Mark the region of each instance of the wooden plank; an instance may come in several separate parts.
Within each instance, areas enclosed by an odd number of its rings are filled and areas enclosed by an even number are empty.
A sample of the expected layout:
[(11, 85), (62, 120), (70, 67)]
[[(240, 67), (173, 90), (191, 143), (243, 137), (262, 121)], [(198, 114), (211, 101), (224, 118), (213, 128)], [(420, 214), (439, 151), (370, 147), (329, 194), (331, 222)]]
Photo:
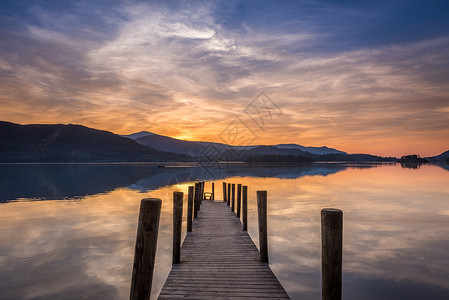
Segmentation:
[(277, 299), (289, 299), (288, 295), (275, 276), (267, 263), (260, 262), (260, 254), (247, 232), (242, 230), (242, 224), (231, 211), (226, 202), (218, 201), (214, 202), (204, 201), (200, 213), (193, 223), (193, 231), (188, 233), (182, 246), (181, 263), (173, 266), (158, 299)]

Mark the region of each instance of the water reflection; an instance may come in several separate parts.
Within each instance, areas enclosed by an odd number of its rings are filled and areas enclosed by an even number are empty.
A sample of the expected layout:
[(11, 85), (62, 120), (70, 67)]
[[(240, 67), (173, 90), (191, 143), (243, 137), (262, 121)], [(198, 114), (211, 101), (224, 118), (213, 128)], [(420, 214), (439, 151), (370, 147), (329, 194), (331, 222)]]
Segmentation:
[(126, 187), (144, 192), (179, 183), (197, 180), (207, 180), (225, 178), (234, 176), (271, 177), (292, 179), (307, 176), (320, 175), (324, 176), (336, 173), (351, 167), (361, 168), (366, 167), (373, 167), (374, 165), (319, 164), (300, 167), (249, 167), (244, 164), (219, 164), (195, 166), (182, 166), (174, 165), (163, 168), (150, 164), (5, 164), (0, 164), (0, 203), (19, 199), (50, 200), (73, 199), (110, 192), (117, 188)]
[(404, 168), (415, 169), (419, 169), (423, 164), (422, 162), (400, 162), (401, 167)]
[[(305, 177), (292, 182), (274, 180), (270, 183), (253, 179), (249, 186), (270, 186), (270, 244), (272, 268), (285, 286), (291, 297), (305, 299), (318, 299), (320, 295), (320, 221), (319, 210), (324, 207), (337, 207), (345, 212), (344, 233), (344, 299), (422, 299), (423, 293), (409, 293), (416, 290), (427, 293), (427, 299), (447, 299), (449, 295), (449, 255), (446, 250), (449, 246), (449, 234), (447, 230), (449, 219), (447, 198), (449, 194), (449, 177), (446, 172), (434, 166), (423, 166), (418, 173), (414, 170), (391, 167), (372, 169), (368, 171), (357, 169), (340, 173), (327, 177)], [(257, 239), (257, 224), (253, 224), (251, 234), (253, 239)], [(251, 219), (256, 220), (255, 207)], [(386, 295), (384, 291), (391, 291), (392, 295)]]
[[(222, 174), (226, 181), (249, 185), (249, 234), (258, 243), (255, 190), (268, 190), (269, 208), (269, 246), (271, 267), (292, 299), (320, 299), (320, 210), (324, 207), (336, 207), (344, 210), (344, 266), (343, 283), (344, 299), (449, 299), (449, 233), (447, 229), (449, 222), (449, 173), (438, 166), (424, 165), (418, 170), (403, 168), (399, 165), (363, 169), (356, 166), (329, 165), (316, 168), (258, 168), (246, 169), (241, 166), (229, 167)], [(44, 198), (43, 193), (57, 201), (8, 202), (0, 205), (0, 283), (1, 299), (123, 299), (128, 297), (139, 203), (143, 197), (155, 197), (163, 200), (153, 296), (157, 296), (170, 269), (171, 255), (171, 195), (173, 190), (187, 192), (188, 182), (162, 187), (168, 182), (183, 181), (202, 174), (200, 168), (162, 168), (133, 166), (128, 169), (110, 167), (100, 170), (88, 166), (84, 168), (69, 168), (66, 176), (73, 176), (71, 180), (58, 179), (65, 174), (61, 168), (50, 168), (45, 172), (36, 168), (33, 174), (56, 188), (25, 191), (29, 196)], [(13, 192), (2, 189), (3, 198), (26, 198), (19, 187), (32, 177), (17, 171), (8, 170), (20, 178), (21, 185), (12, 185)], [(98, 182), (102, 187), (99, 194), (87, 195), (94, 192), (90, 180)], [(57, 199), (58, 195), (79, 196), (76, 201)], [(221, 178), (215, 181), (216, 194), (221, 198)], [(94, 177), (110, 177), (114, 184), (108, 184), (106, 179)], [(82, 182), (74, 187), (69, 186), (75, 182)], [(208, 182), (205, 189), (211, 189)]]

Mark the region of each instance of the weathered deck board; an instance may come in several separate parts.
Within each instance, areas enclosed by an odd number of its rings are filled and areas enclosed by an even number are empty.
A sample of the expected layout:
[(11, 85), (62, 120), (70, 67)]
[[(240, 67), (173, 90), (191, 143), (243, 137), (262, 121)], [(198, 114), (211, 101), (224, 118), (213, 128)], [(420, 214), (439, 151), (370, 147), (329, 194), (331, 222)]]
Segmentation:
[(181, 249), (181, 264), (174, 265), (158, 298), (161, 299), (265, 299), (289, 299), (287, 294), (273, 273), (268, 264), (260, 262), (259, 252), (246, 231), (242, 231), (242, 223), (225, 203), (218, 200), (214, 202), (204, 201), (198, 216), (193, 222), (193, 231), (187, 234)]

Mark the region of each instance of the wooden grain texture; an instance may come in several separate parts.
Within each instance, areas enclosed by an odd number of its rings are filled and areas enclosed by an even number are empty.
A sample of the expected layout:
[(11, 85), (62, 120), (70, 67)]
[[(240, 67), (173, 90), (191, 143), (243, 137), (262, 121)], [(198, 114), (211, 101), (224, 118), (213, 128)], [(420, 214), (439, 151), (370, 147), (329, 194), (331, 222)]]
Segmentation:
[(241, 212), (241, 204), (242, 188), (242, 184), (238, 184), (237, 187), (237, 205), (236, 214), (238, 218), (240, 218)]
[(193, 210), (194, 214), (194, 218), (197, 218), (198, 216), (198, 212), (200, 208), (199, 209), (200, 203), (200, 199), (199, 201), (200, 195), (200, 190), (199, 192), (200, 186), (200, 182), (199, 184), (198, 182), (194, 184), (194, 208)]
[(193, 186), (189, 186), (188, 189), (188, 200), (187, 219), (187, 232), (191, 232), (192, 231), (193, 219), (193, 210), (194, 192), (194, 188)]
[(232, 203), (231, 204), (231, 208), (232, 212), (235, 212), (235, 194), (236, 190), (235, 188), (235, 184), (230, 185), (232, 186), (232, 192), (231, 199)]
[(268, 263), (268, 241), (267, 234), (268, 236), (267, 229), (267, 191), (257, 191), (257, 204), (258, 214), (259, 236), (259, 240), (260, 258), (261, 262), (265, 262)]
[(342, 299), (342, 246), (343, 224), (343, 213), (340, 209), (326, 208), (321, 210), (321, 224), (322, 246), (322, 300), (338, 300)]
[(149, 300), (151, 296), (152, 280), (155, 263), (155, 259), (157, 244), (161, 207), (162, 203), (160, 199), (154, 198), (147, 198), (141, 200), (135, 249), (134, 261), (132, 275), (132, 279), (130, 293), (130, 300)]
[(247, 231), (247, 186), (243, 186), (242, 189), (242, 230)]
[(200, 217), (194, 220), (193, 231), (188, 233), (182, 246), (181, 264), (174, 264), (158, 299), (289, 299), (287, 294), (271, 270), (268, 264), (260, 262), (259, 252), (246, 231), (242, 231), (241, 223), (230, 210), (226, 202), (214, 202), (204, 201)]
[(226, 188), (226, 184), (227, 183), (223, 182), (223, 201), (226, 202), (228, 201), (226, 199), (227, 195)]
[(231, 185), (232, 184), (228, 183), (227, 190), (227, 206), (230, 206), (231, 192)]
[(181, 251), (181, 241), (182, 223), (183, 201), (183, 193), (174, 191), (173, 194), (173, 243), (172, 260), (172, 264), (180, 263)]

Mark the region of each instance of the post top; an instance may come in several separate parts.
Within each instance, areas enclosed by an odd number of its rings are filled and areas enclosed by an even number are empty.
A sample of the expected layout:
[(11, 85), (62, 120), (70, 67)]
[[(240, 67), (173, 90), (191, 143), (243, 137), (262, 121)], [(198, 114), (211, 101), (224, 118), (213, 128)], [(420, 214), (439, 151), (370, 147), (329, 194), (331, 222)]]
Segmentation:
[(141, 200), (141, 203), (153, 203), (151, 202), (156, 203), (160, 203), (162, 202), (161, 199), (157, 198), (145, 198)]
[(332, 213), (341, 213), (343, 212), (339, 209), (331, 208), (324, 208), (320, 211), (322, 212), (325, 213), (323, 212)]

